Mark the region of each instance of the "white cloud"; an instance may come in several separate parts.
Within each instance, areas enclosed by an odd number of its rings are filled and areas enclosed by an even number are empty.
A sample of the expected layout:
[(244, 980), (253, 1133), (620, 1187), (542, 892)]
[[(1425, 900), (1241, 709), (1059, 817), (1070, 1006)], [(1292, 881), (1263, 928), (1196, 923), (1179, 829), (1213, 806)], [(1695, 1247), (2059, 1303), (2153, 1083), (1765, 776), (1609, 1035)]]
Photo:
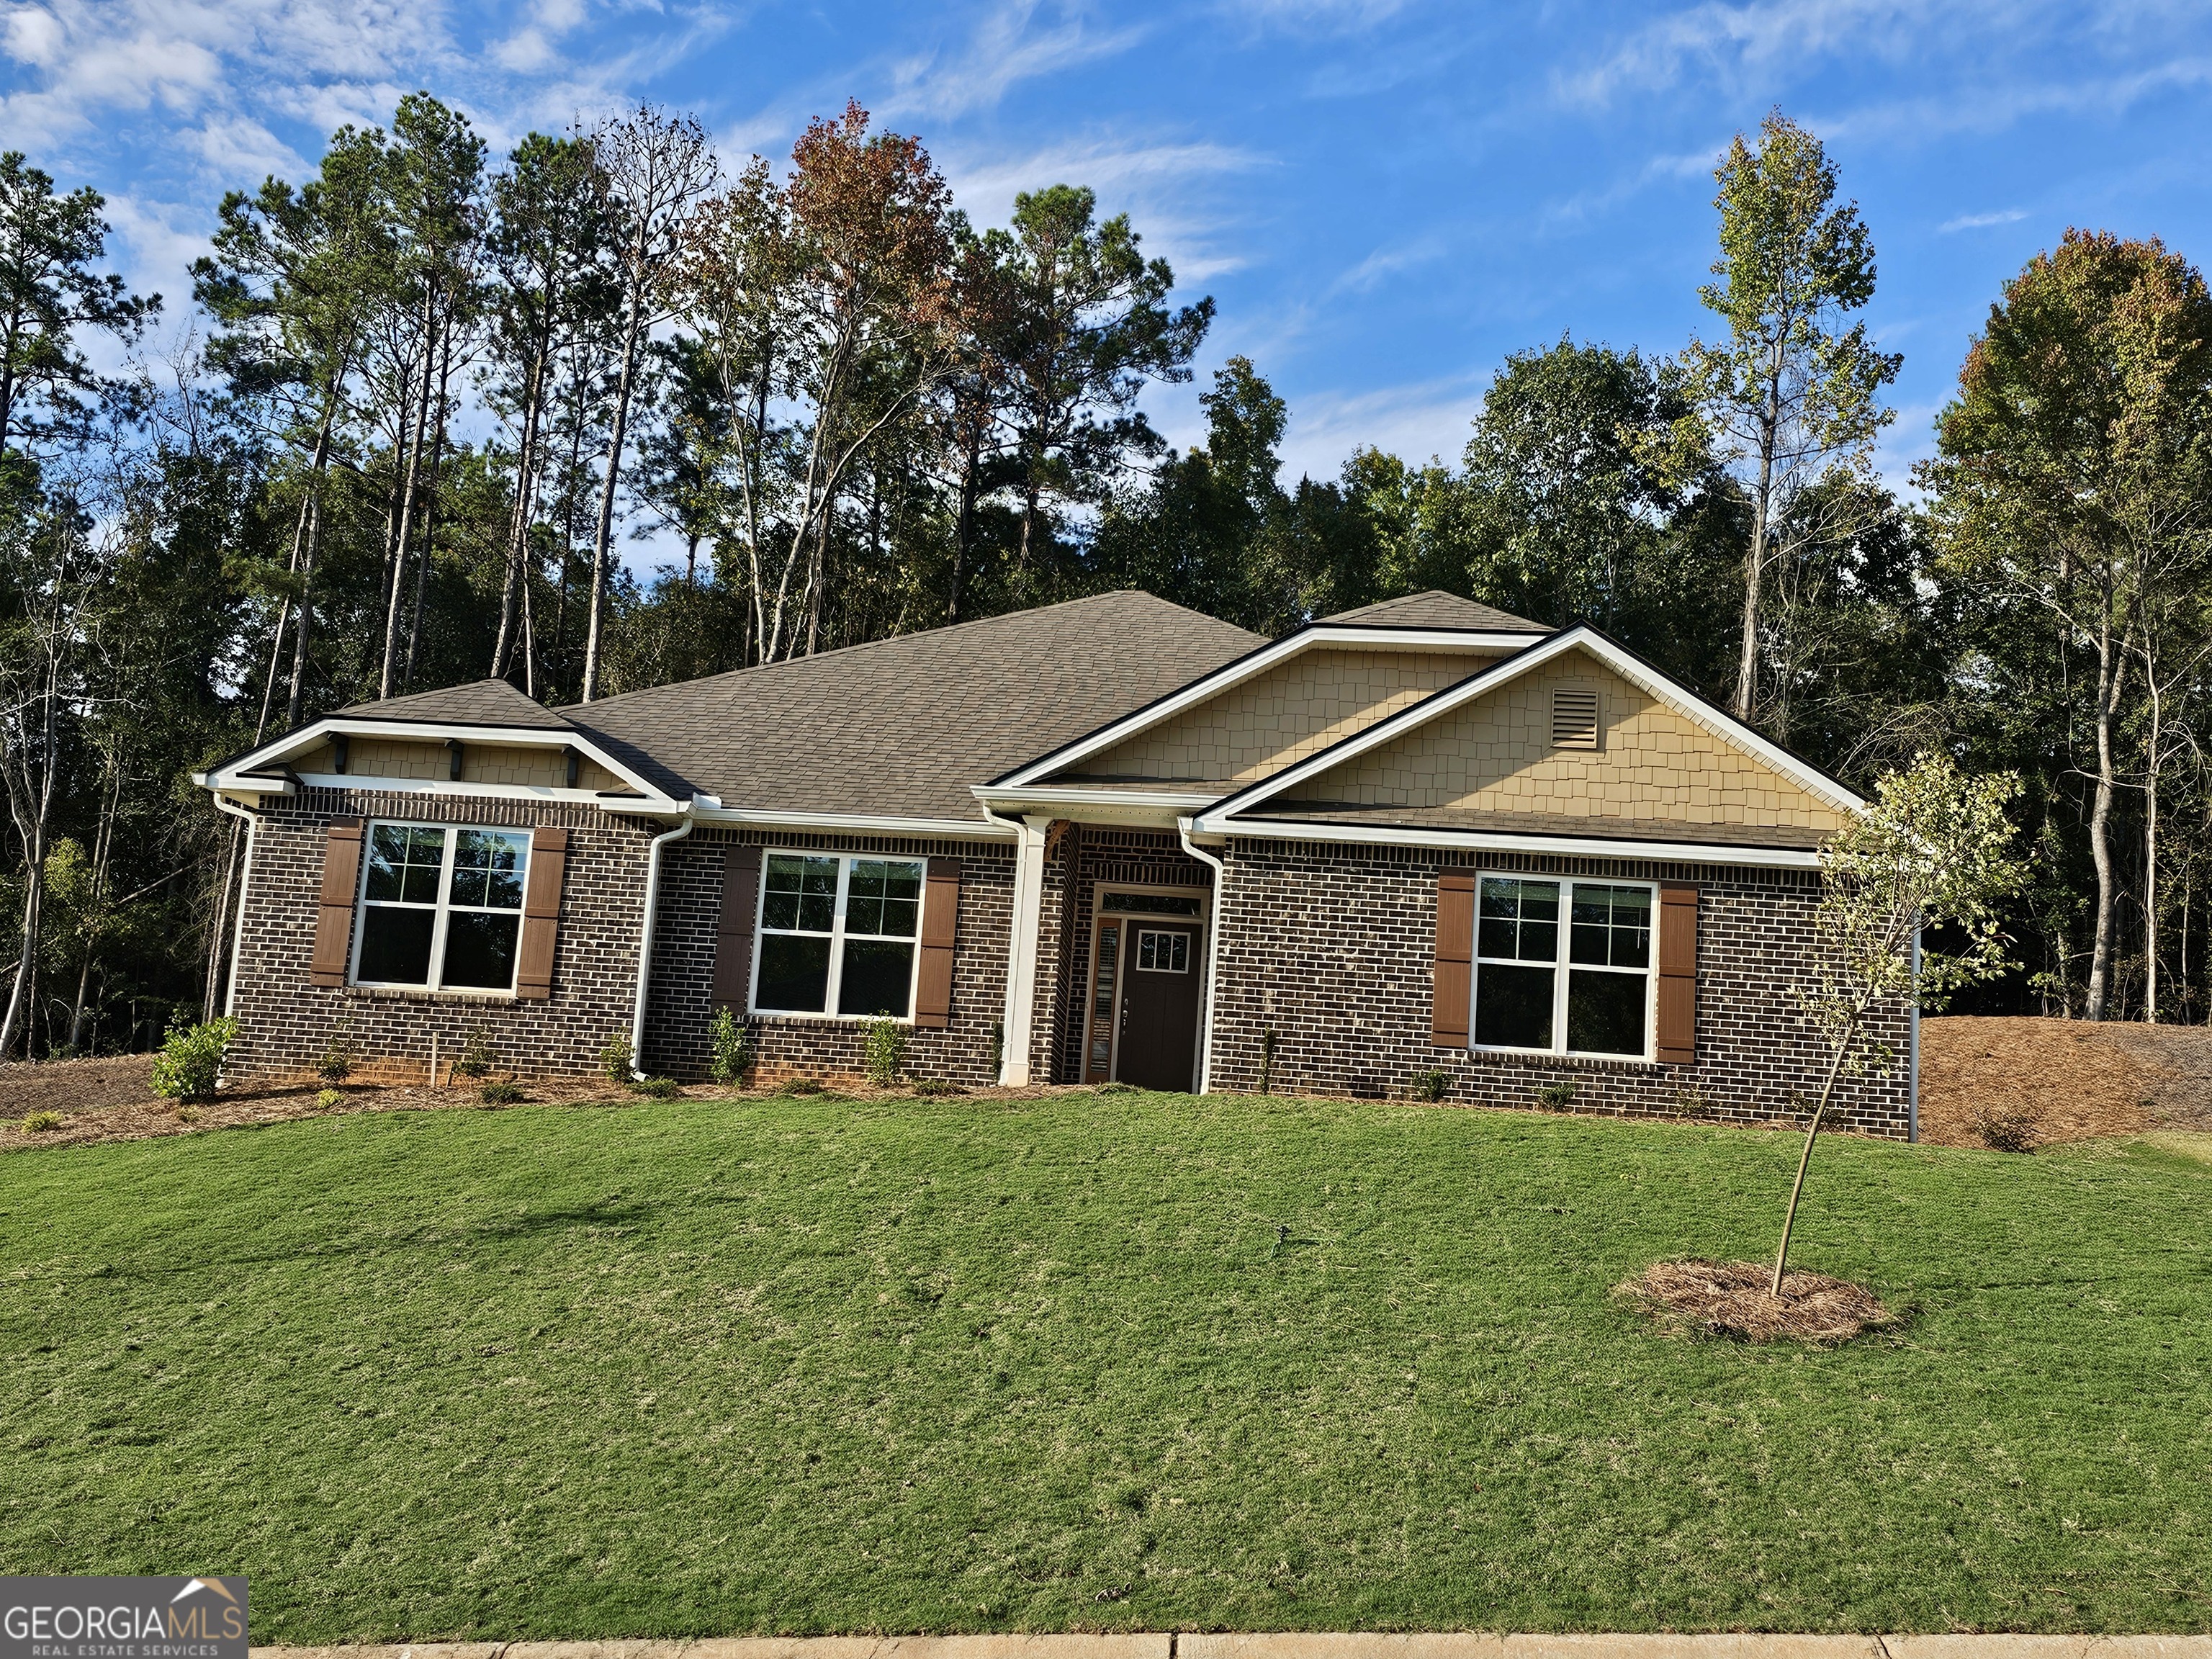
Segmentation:
[(2016, 222), (2027, 217), (2028, 212), (2021, 208), (1960, 216), (1941, 223), (1936, 228), (1939, 234), (1948, 234), (1967, 229), (1981, 228)]
[(1360, 392), (1310, 392), (1291, 398), (1291, 419), (1282, 448), (1284, 480), (1293, 483), (1302, 474), (1319, 480), (1334, 479), (1355, 448), (1378, 447), (1417, 465), (1434, 457), (1455, 466), (1481, 407), (1482, 376), (1470, 374)]
[(1389, 277), (1435, 261), (1447, 251), (1443, 238), (1431, 234), (1404, 243), (1377, 248), (1333, 281), (1328, 291), (1332, 295), (1346, 293), (1369, 294)]
[(881, 100), (883, 114), (896, 118), (919, 114), (943, 118), (995, 106), (1016, 84), (1127, 51), (1145, 37), (1141, 25), (1098, 29), (1078, 9), (1061, 10), (1049, 25), (1037, 26), (1037, 0), (1002, 0), (986, 15), (969, 41), (954, 54), (932, 50), (892, 65), (890, 92)]

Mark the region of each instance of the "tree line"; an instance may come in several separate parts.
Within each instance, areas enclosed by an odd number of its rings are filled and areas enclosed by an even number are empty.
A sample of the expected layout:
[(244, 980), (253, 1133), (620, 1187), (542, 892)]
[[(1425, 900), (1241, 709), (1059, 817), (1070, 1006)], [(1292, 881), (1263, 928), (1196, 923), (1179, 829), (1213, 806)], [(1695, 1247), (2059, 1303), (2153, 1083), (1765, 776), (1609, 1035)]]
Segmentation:
[(1231, 356), (1200, 395), (1204, 441), (1176, 452), (1145, 416), (1147, 388), (1190, 380), (1216, 313), (1085, 187), (1055, 183), (1018, 196), (1005, 228), (975, 227), (915, 137), (876, 129), (859, 106), (809, 125), (785, 161), (726, 169), (696, 121), (658, 108), (522, 143), (497, 161), (459, 112), (417, 92), (380, 128), (340, 129), (312, 177), (230, 193), (176, 314), (109, 272), (102, 200), (0, 156), (0, 761), (9, 808), (1, 1059), (144, 1046), (170, 1017), (219, 1001), (235, 913), (241, 834), (187, 779), (208, 762), (347, 704), (494, 675), (556, 706), (1127, 586), (1269, 633), (1391, 595), (1443, 587), (1553, 625), (1588, 620), (1855, 787), (1929, 749), (2026, 781), (2014, 810), (2039, 856), (2008, 922), (2023, 965), (1978, 1006), (2193, 1022), (2207, 1017), (2206, 663), (2212, 655), (2212, 301), (2197, 269), (2155, 240), (2074, 230), (2002, 286), (1905, 495), (1874, 467), (1899, 362), (1869, 336), (1875, 250), (1819, 137), (1777, 112), (1719, 158), (1717, 251), (1698, 336), (1660, 353), (1563, 337), (1505, 359), (1455, 463), (1358, 449), (1334, 479), (1282, 480), (1287, 405), (1249, 360)]

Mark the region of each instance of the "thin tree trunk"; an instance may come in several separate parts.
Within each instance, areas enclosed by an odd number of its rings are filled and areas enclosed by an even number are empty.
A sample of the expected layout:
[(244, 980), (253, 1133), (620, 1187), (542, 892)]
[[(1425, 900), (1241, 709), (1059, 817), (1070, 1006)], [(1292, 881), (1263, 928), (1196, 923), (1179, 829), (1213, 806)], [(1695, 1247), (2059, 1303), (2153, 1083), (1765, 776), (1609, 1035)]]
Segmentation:
[(413, 441), (408, 455), (394, 540), (394, 550), (387, 599), (379, 699), (392, 696), (398, 658), (398, 629), (419, 471), (428, 427), (432, 368), (437, 355), (437, 333), (434, 325), (434, 287), (426, 295), (423, 329), (424, 349), (422, 383), (414, 418)]
[(2114, 726), (2125, 672), (2125, 658), (2116, 650), (2108, 623), (2099, 635), (2099, 675), (2096, 732), (2098, 762), (2090, 824), (2090, 843), (2098, 887), (2091, 970), (2085, 998), (2084, 1015), (2097, 1022), (2107, 1018), (2117, 920), (2117, 874), (2111, 842), (2111, 818), (2115, 791)]
[(2146, 785), (2145, 864), (2144, 882), (2146, 985), (2145, 1020), (2152, 1025), (2159, 1023), (2160, 925), (2158, 881), (2160, 787), (2162, 757), (2162, 702), (2154, 665), (2146, 660), (2146, 680), (2151, 707)]
[(311, 503), (309, 536), (301, 572), (301, 588), (295, 631), (295, 649), (289, 690), (286, 722), (288, 730), (296, 730), (301, 721), (312, 611), (309, 603), (312, 594), (312, 585), (318, 562), (322, 532), (319, 499)]
[(602, 643), (604, 599), (612, 530), (613, 513), (640, 342), (643, 295), (634, 289), (625, 324), (623, 356), (617, 385), (615, 412), (594, 538), (587, 632), (580, 702), (589, 703), (596, 696), (599, 657)]
[(1753, 520), (1746, 568), (1746, 583), (1739, 672), (1733, 711), (1739, 720), (1750, 723), (1756, 708), (1759, 627), (1773, 484), (1774, 415), (1772, 399), (1762, 434), (1758, 480), (1753, 502)]
[(980, 461), (980, 439), (971, 428), (965, 446), (954, 557), (947, 613), (948, 624), (959, 622), (964, 581), (975, 537)]
[(509, 533), (507, 572), (502, 591), (501, 619), (491, 668), (492, 678), (501, 678), (507, 671), (519, 607), (526, 582), (525, 574), (536, 484), (535, 459), (548, 356), (547, 348), (541, 338), (526, 380), (522, 429), (519, 439), (514, 511)]
[(434, 552), (435, 514), (440, 490), (443, 441), (446, 434), (447, 405), (451, 364), (451, 337), (448, 332), (441, 356), (441, 370), (424, 501), (422, 549), (417, 568), (403, 684), (412, 686), (424, 607), (427, 579)]
[(97, 944), (97, 930), (111, 861), (115, 821), (119, 811), (121, 774), (119, 766), (111, 766), (111, 786), (100, 815), (96, 835), (90, 901), (79, 981), (73, 1006), (67, 1047), (72, 1054), (82, 1052), (90, 975)]
[(1817, 1133), (1840, 1073), (1840, 1069), (1858, 1027), (1859, 1015), (1854, 1013), (1837, 1045), (1808, 1130), (1786, 1213), (1769, 1292), (1777, 1298), (1780, 1296), (1795, 1221)]

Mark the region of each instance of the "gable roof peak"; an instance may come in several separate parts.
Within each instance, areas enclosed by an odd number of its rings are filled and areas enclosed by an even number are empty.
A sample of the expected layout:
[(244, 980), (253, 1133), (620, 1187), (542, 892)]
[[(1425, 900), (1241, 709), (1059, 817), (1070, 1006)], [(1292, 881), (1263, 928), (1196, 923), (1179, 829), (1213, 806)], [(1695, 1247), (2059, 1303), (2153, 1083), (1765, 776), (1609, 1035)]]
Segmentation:
[(1540, 635), (1555, 630), (1479, 602), (1439, 590), (1433, 590), (1398, 597), (1321, 618), (1322, 623), (1373, 627), (1526, 632)]
[(413, 723), (476, 725), (503, 727), (560, 729), (570, 725), (564, 717), (532, 698), (502, 678), (489, 678), (349, 706), (331, 712), (331, 718), (389, 720)]

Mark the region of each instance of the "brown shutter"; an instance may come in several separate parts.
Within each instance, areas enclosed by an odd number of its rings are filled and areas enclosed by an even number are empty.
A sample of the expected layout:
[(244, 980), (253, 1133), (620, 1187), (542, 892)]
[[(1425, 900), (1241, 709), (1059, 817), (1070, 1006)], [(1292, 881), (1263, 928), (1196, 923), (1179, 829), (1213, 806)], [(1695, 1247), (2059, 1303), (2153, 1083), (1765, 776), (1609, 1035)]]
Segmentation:
[(363, 832), (362, 820), (339, 817), (328, 825), (316, 931), (310, 964), (310, 985), (331, 988), (344, 985), (347, 975), (352, 922), (357, 895)]
[(921, 921), (921, 960), (914, 1017), (916, 1026), (943, 1027), (949, 1025), (954, 950), (962, 867), (957, 859), (932, 858), (928, 862)]
[(726, 848), (723, 894), (718, 925), (711, 1002), (717, 1007), (728, 1006), (742, 1016), (748, 1010), (758, 883), (763, 855), (759, 846), (731, 845)]
[(1660, 1062), (1686, 1064), (1695, 1060), (1695, 1042), (1698, 890), (1693, 884), (1662, 883), (1660, 889), (1656, 1037), (1656, 1058)]
[(1446, 869), (1438, 873), (1431, 1042), (1434, 1046), (1468, 1047), (1474, 916), (1475, 872), (1462, 869)]
[(520, 1000), (550, 1000), (557, 946), (559, 915), (569, 832), (566, 828), (540, 828), (534, 830), (526, 894), (515, 995)]

